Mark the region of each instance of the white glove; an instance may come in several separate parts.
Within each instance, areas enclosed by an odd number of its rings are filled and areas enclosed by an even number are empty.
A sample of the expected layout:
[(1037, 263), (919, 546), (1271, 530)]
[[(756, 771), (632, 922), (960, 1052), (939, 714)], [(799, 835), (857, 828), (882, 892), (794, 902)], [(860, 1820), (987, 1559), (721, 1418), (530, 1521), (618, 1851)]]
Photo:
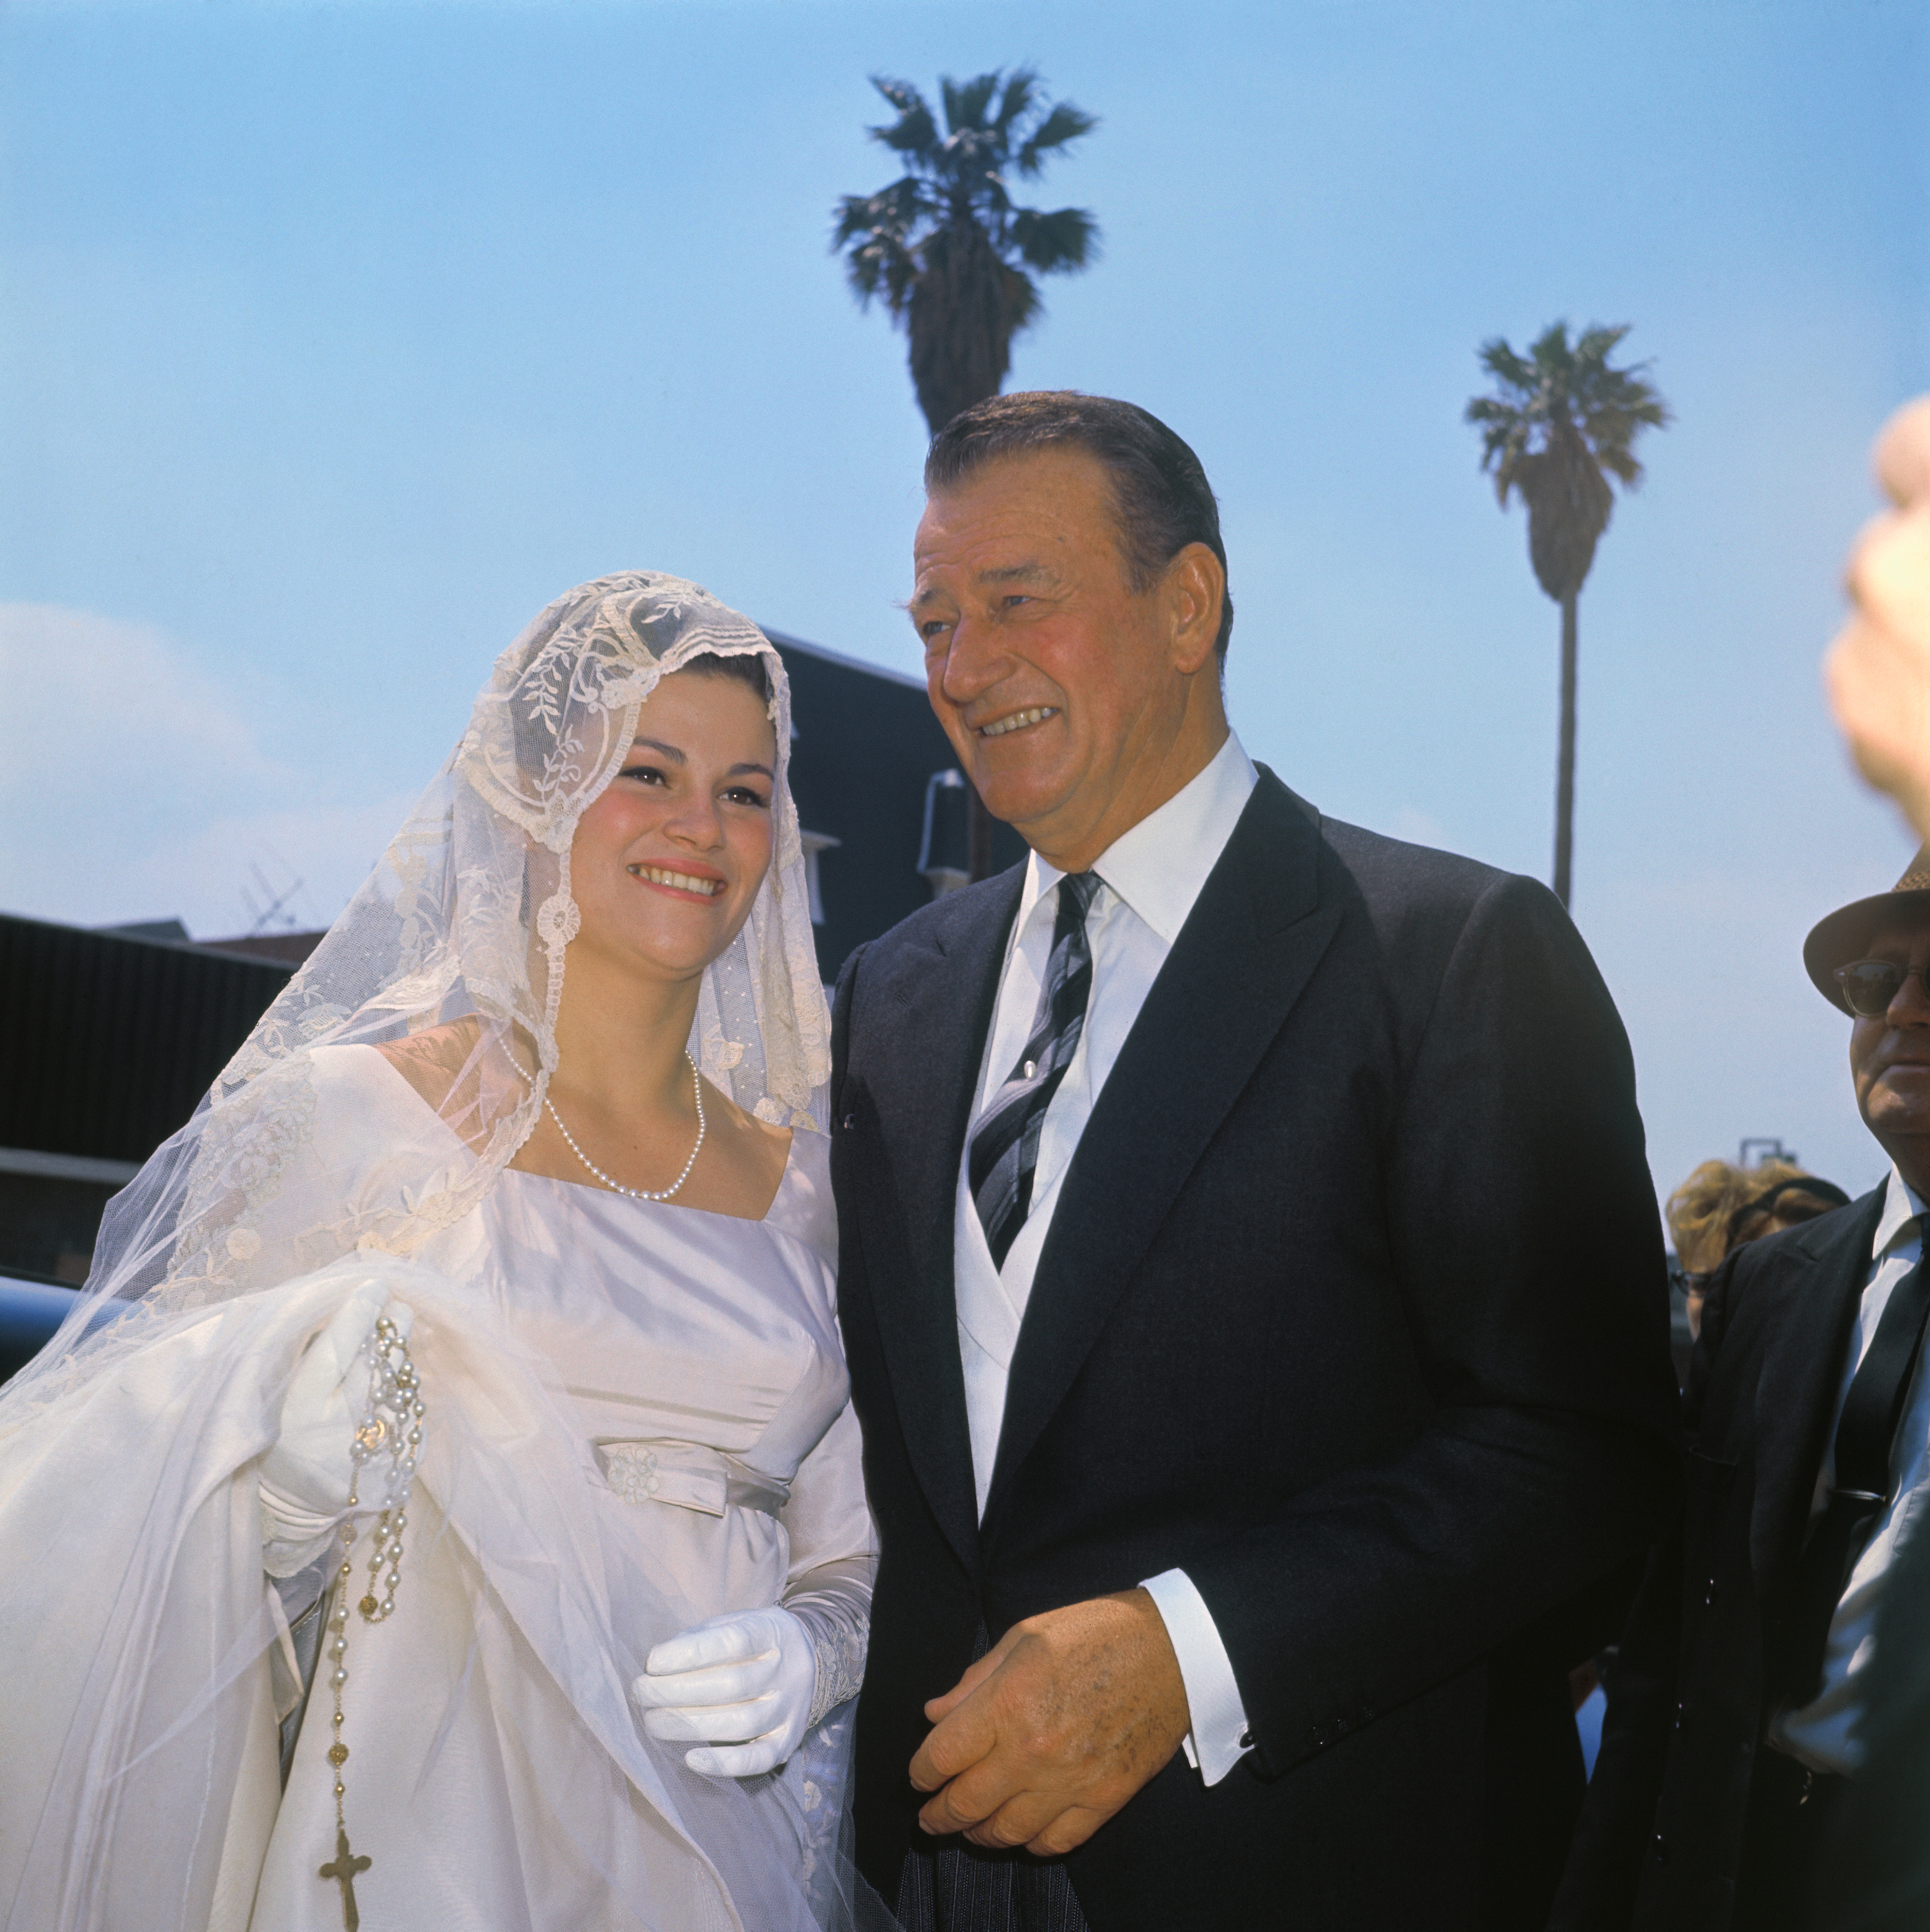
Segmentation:
[(653, 1647), (632, 1688), (650, 1736), (662, 1742), (697, 1742), (701, 1747), (685, 1754), (689, 1768), (707, 1775), (746, 1777), (771, 1770), (791, 1756), (808, 1730), (817, 1680), (816, 1652), (809, 1634), (800, 1617), (779, 1606), (716, 1616)]
[(413, 1325), (413, 1311), (402, 1303), (389, 1301), (386, 1285), (373, 1279), (358, 1285), (305, 1352), (284, 1400), (278, 1438), (261, 1461), (260, 1478), (269, 1574), (290, 1574), (320, 1554), (346, 1509), (354, 1471), (350, 1447), (368, 1396), (370, 1371), (362, 1350), (379, 1318), (386, 1312), (406, 1341)]

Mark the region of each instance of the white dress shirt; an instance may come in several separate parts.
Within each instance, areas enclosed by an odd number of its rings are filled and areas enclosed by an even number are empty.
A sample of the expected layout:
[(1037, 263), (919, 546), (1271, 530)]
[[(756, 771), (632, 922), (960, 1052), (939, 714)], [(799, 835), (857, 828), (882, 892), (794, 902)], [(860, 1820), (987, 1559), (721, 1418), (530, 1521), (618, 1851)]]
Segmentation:
[[(1088, 1012), (1077, 1048), (1043, 1117), (1028, 1215), (999, 1268), (995, 1267), (969, 1185), (969, 1132), (956, 1192), (955, 1268), (957, 1316), (978, 1506), (982, 1516), (991, 1484), (1013, 1352), (1061, 1184), (1094, 1104), (1163, 964), (1243, 812), (1258, 774), (1231, 733), (1214, 758), (1177, 794), (1117, 839), (1091, 867), (1101, 880), (1085, 919), (1093, 974)], [(1187, 1754), (1209, 1784), (1217, 1782), (1247, 1750), (1245, 1715), (1226, 1652), (1202, 1598), (1182, 1569), (1145, 1580), (1174, 1645), (1187, 1695), (1190, 1726)], [(1031, 1031), (1056, 920), (1058, 870), (1032, 854), (1001, 976), (972, 1116), (974, 1125), (1018, 1060)]]
[[(1930, 1506), (1930, 1382), (1919, 1356), (1892, 1454), (1893, 1496), (1853, 1568), (1829, 1629), (1819, 1694), (1805, 1706), (1778, 1714), (1768, 1730), (1769, 1743), (1815, 1771), (1852, 1773), (1861, 1767), (1864, 1748), (1858, 1732), (1863, 1708), (1862, 1679), (1871, 1655), (1877, 1608), (1899, 1543), (1913, 1521)], [(1812, 1505), (1812, 1520), (1823, 1512), (1834, 1478), (1834, 1440), (1850, 1382), (1871, 1342), (1892, 1292), (1921, 1258), (1923, 1204), (1892, 1166), (1845, 1370), (1834, 1404), (1826, 1456)]]

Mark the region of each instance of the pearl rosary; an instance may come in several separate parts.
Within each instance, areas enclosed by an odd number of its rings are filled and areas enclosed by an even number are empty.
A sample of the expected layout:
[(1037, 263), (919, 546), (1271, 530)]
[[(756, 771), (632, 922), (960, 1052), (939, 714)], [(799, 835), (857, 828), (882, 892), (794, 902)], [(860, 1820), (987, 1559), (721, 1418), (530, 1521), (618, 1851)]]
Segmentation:
[(353, 1469), (342, 1532), (341, 1556), (329, 1650), (335, 1736), (326, 1755), (335, 1771), (334, 1794), (338, 1826), (336, 1858), (320, 1868), (319, 1876), (341, 1887), (345, 1932), (359, 1932), (360, 1922), (353, 1881), (373, 1862), (366, 1855), (352, 1854), (346, 1828), (343, 1768), (350, 1754), (342, 1738), (349, 1604), (359, 1486), (365, 1467), (383, 1455), (387, 1457), (384, 1498), (374, 1533), (368, 1589), (356, 1606), (365, 1622), (374, 1625), (394, 1613), (407, 1523), (406, 1509), (422, 1443), (425, 1414), (419, 1378), (397, 1324), (385, 1313), (378, 1318), (363, 1348), (370, 1366), (369, 1399), (350, 1448)]

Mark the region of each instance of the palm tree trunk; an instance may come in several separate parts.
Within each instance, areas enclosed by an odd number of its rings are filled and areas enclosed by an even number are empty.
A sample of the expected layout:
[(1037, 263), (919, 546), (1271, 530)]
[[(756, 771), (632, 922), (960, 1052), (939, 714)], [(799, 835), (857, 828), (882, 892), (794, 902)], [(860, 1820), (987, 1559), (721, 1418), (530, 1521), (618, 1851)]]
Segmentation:
[(1553, 890), (1565, 910), (1571, 901), (1574, 766), (1575, 760), (1578, 592), (1573, 592), (1562, 600), (1562, 640), (1559, 737), (1556, 797)]

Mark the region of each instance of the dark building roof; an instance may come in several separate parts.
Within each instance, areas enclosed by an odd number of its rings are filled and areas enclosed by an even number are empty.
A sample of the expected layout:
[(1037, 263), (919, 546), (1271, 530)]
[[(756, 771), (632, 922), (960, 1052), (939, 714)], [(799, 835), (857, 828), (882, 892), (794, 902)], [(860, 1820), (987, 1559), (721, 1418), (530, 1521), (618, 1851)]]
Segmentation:
[(192, 944), (188, 928), (179, 917), (160, 920), (117, 924), (95, 929), (140, 939), (182, 944)]
[(197, 947), (0, 915), (0, 1148), (138, 1163), (185, 1120), (291, 974), (287, 965), (243, 958)]
[[(840, 842), (821, 852), (817, 864), (824, 920), (817, 929), (820, 968), (828, 985), (854, 947), (880, 934), (931, 900), (933, 885), (919, 870), (928, 788), (933, 774), (956, 770), (956, 758), (920, 682), (766, 629), (783, 657), (792, 686), (794, 739), (791, 777), (803, 828)], [(1008, 826), (993, 827), (992, 869), (1002, 870), (1025, 856), (1025, 844)]]
[(326, 935), (327, 928), (314, 929), (280, 930), (193, 943), (206, 950), (287, 965), (291, 969), (304, 963)]
[(176, 944), (252, 959), (270, 961), (293, 968), (303, 963), (326, 935), (327, 928), (281, 929), (206, 940), (194, 940), (179, 918), (120, 924), (90, 929), (122, 937)]

